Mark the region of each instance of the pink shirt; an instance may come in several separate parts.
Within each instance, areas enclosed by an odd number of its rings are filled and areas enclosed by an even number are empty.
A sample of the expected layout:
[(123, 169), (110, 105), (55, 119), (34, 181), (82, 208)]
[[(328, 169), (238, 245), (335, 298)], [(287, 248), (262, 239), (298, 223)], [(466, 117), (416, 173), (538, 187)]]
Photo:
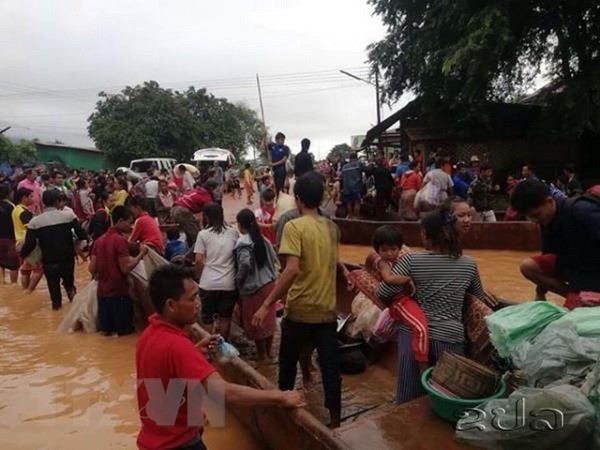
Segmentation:
[(41, 191), (39, 184), (35, 181), (31, 181), (25, 177), (18, 185), (17, 189), (25, 188), (33, 191), (32, 202), (29, 206), (29, 208), (33, 214), (41, 214), (42, 210), (42, 206)]

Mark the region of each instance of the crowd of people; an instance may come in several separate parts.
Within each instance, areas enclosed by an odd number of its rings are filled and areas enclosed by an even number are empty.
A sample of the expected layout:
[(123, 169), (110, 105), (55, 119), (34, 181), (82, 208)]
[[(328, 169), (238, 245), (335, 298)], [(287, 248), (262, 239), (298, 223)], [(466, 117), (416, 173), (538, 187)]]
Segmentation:
[[(473, 155), (468, 162), (458, 161), (454, 163), (443, 149), (429, 155), (425, 162), (419, 149), (412, 153), (398, 151), (391, 157), (386, 157), (383, 152), (376, 152), (367, 157), (359, 158), (356, 153), (350, 154), (346, 162), (341, 155), (336, 155), (333, 160), (325, 160), (315, 165), (316, 169), (329, 179), (329, 194), (332, 199), (336, 216), (354, 218), (396, 219), (412, 221), (417, 220), (421, 214), (443, 205), (449, 198), (459, 197), (469, 202), (474, 221), (496, 222), (498, 208), (502, 208), (504, 221), (521, 219), (512, 208), (504, 210), (514, 188), (522, 180), (539, 179), (532, 164), (525, 164), (518, 175), (510, 174), (501, 182), (495, 179), (493, 167), (488, 163), (482, 162), (477, 155)], [(583, 193), (582, 185), (572, 164), (567, 164), (560, 175), (552, 183), (552, 188), (568, 197), (572, 197)]]
[[(298, 362), (305, 382), (310, 380), (311, 355), (316, 348), (323, 383), (324, 401), (334, 428), (341, 420), (341, 379), (338, 355), (336, 277), (343, 274), (348, 281), (348, 269), (338, 259), (339, 230), (329, 217), (343, 210), (351, 217), (359, 217), (369, 184), (374, 188), (373, 203), (381, 218), (396, 200), (401, 218), (421, 221), (424, 252), (413, 252), (405, 246), (399, 230), (389, 225), (378, 228), (373, 237), (373, 266), (379, 281), (377, 294), (399, 326), (396, 402), (403, 403), (423, 394), (419, 375), (446, 350), (465, 353), (464, 297), (469, 293), (491, 308), (500, 308), (498, 301), (484, 291), (475, 261), (462, 252), (462, 240), (473, 220), (494, 221), (493, 196), (500, 191), (491, 168), (472, 156), (469, 166), (440, 155), (426, 162), (420, 154), (398, 154), (389, 160), (377, 153), (366, 163), (352, 153), (347, 162), (340, 157), (316, 165), (309, 152), (310, 140), (304, 139), (293, 163), (283, 133), (269, 146), (271, 166), (260, 172), (247, 165), (240, 171), (215, 165), (195, 174), (187, 165), (177, 165), (172, 173), (150, 169), (144, 178), (133, 180), (124, 173), (73, 171), (38, 171), (28, 166), (0, 179), (0, 267), (30, 292), (45, 275), (53, 309), (62, 307), (61, 282), (70, 301), (75, 295), (74, 271), (76, 258), (89, 259), (89, 271), (98, 284), (98, 316), (101, 333), (123, 335), (133, 333), (133, 302), (129, 295), (127, 276), (151, 249), (173, 263), (156, 270), (149, 280), (149, 293), (155, 312), (137, 343), (136, 362), (138, 379), (192, 379), (220, 384), (226, 401), (245, 404), (274, 404), (290, 407), (303, 406), (304, 400), (295, 390)], [(525, 165), (520, 179), (508, 178), (506, 188), (512, 201), (507, 215), (530, 218), (543, 226), (544, 253), (523, 261), (522, 274), (535, 283), (540, 300), (549, 291), (565, 296), (568, 306), (577, 305), (586, 291), (600, 291), (600, 197), (584, 194), (572, 166), (566, 167), (560, 183), (548, 185), (537, 178), (531, 165)], [(260, 391), (225, 383), (185, 334), (184, 327), (199, 322), (206, 330), (199, 348), (213, 352), (218, 338), (214, 330), (227, 339), (236, 304), (244, 333), (255, 342), (258, 361), (276, 360), (279, 367), (278, 391)], [(186, 407), (178, 409), (176, 426), (162, 426), (151, 416), (142, 414), (149, 402), (149, 392), (142, 382), (137, 390), (143, 428), (137, 441), (141, 447), (202, 449), (201, 426), (189, 425)], [(223, 194), (241, 198), (244, 189), (247, 206), (252, 206), (258, 193), (259, 208), (238, 210), (235, 223), (227, 223), (222, 204)], [(277, 358), (273, 347), (277, 310), (284, 298), (281, 338)], [(276, 212), (276, 204), (282, 193), (294, 196), (296, 208)]]

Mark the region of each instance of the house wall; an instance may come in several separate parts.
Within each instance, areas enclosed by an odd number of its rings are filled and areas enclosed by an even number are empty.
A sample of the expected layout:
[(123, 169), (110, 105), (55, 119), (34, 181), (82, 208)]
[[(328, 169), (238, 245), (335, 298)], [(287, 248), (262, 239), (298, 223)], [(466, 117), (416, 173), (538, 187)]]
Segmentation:
[(54, 147), (50, 146), (46, 147), (41, 145), (37, 147), (38, 149), (38, 155), (40, 162), (56, 161), (61, 162), (71, 168), (77, 169), (100, 170), (107, 167), (107, 166), (103, 152), (93, 152), (75, 148), (63, 147)]
[(456, 160), (468, 162), (471, 156), (476, 155), (483, 161), (489, 163), (497, 172), (518, 174), (523, 165), (529, 163), (534, 165), (539, 175), (549, 180), (559, 175), (565, 163), (573, 163), (577, 165), (581, 162), (579, 148), (575, 142), (563, 141), (552, 141), (541, 139), (524, 139), (502, 140), (495, 139), (485, 142), (457, 142), (454, 154)]

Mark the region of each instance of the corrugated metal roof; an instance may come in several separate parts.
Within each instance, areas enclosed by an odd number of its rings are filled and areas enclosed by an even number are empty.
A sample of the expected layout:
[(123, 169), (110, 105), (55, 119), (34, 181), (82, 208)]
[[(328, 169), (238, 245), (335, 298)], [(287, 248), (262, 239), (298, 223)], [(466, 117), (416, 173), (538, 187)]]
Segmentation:
[(81, 147), (65, 144), (49, 143), (37, 141), (38, 142), (33, 142), (36, 147), (49, 147), (69, 149), (92, 152), (97, 153), (103, 153), (102, 150), (95, 148), (91, 148)]

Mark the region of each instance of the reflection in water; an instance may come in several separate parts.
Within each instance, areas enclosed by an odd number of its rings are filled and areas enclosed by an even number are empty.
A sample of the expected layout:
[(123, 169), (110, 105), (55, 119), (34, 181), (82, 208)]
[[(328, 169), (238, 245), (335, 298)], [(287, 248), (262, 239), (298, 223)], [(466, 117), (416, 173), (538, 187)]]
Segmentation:
[[(45, 285), (43, 282), (36, 292), (26, 297), (17, 286), (0, 286), (0, 403), (0, 447), (13, 449), (66, 448), (86, 447), (90, 449), (123, 448), (134, 448), (138, 422), (134, 383), (135, 366), (134, 357), (136, 336), (108, 338), (97, 335), (54, 333), (69, 305), (65, 305), (62, 312), (51, 311)], [(522, 300), (532, 298), (533, 287), (519, 275), (518, 263), (527, 253), (507, 251), (467, 251), (478, 263), (484, 284), (502, 297)], [(226, 429), (208, 428), (205, 434), (205, 440), (210, 449), (256, 449), (260, 447), (232, 414), (226, 416)], [(361, 263), (371, 248), (365, 247), (341, 246), (341, 259)], [(77, 270), (78, 286), (83, 288), (88, 278), (85, 268), (80, 266)], [(349, 377), (345, 382), (345, 387), (351, 387), (355, 381), (360, 387), (361, 379)], [(391, 393), (382, 392), (382, 398), (388, 399)], [(345, 395), (351, 395), (353, 389), (346, 389)]]

